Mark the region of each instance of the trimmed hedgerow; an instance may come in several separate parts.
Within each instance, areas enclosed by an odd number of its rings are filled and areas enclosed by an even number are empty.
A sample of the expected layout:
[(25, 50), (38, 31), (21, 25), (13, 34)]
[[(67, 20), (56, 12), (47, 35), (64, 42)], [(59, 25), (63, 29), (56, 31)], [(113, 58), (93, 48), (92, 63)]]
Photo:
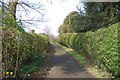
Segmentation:
[[(60, 38), (59, 43), (66, 45), (64, 46), (70, 46), (72, 48), (77, 51), (81, 53), (83, 53), (87, 56), (92, 56), (98, 67), (104, 70), (106, 70), (112, 74), (112, 76), (117, 77), (119, 77), (120, 73), (120, 65), (118, 49), (118, 25), (119, 23), (111, 25), (107, 28), (103, 28), (99, 29), (94, 32), (88, 31), (90, 32), (80, 33), (73, 33), (71, 36), (71, 32), (69, 35), (69, 33), (60, 35)], [(69, 40), (67, 42), (69, 42), (69, 45), (68, 44), (65, 40)], [(65, 37), (64, 36), (68, 36), (67, 35), (71, 37)], [(65, 38), (64, 39), (63, 41), (63, 37)]]
[[(39, 35), (34, 33), (20, 32), (15, 28), (2, 28), (2, 61), (4, 64), (4, 70), (5, 70), (4, 72), (8, 71), (9, 72), (13, 71), (12, 72), (14, 73), (13, 76), (16, 77), (18, 72), (19, 71), (22, 64), (28, 64), (30, 63), (39, 56), (41, 55), (39, 54), (43, 55), (42, 53), (46, 52), (48, 48), (48, 38), (47, 36), (43, 34), (39, 34)], [(3, 77), (7, 76), (8, 77), (6, 74), (3, 74)]]

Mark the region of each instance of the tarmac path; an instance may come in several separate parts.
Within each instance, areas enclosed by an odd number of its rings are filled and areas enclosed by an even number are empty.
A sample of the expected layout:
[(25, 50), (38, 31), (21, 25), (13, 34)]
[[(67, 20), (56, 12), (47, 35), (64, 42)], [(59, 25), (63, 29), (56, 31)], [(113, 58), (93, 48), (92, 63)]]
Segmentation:
[(49, 69), (47, 76), (46, 74), (46, 78), (97, 78), (94, 76), (82, 66), (69, 54), (63, 49), (56, 45), (53, 44), (51, 45), (49, 50), (51, 54), (51, 58), (49, 60), (49, 64), (48, 64), (50, 68), (50, 71)]

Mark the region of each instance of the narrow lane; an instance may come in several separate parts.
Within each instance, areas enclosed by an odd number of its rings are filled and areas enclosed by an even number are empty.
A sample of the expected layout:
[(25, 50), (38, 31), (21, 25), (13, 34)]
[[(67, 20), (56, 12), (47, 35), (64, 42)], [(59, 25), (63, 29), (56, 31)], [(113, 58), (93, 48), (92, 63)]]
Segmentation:
[(83, 68), (85, 67), (83, 67), (71, 56), (64, 50), (58, 46), (54, 45), (53, 44), (50, 48), (50, 50), (52, 53), (52, 54), (51, 58), (49, 62), (49, 66), (51, 66), (51, 68), (49, 72), (50, 73), (46, 75), (46, 78), (95, 78), (95, 76), (93, 76), (90, 72), (85, 69)]

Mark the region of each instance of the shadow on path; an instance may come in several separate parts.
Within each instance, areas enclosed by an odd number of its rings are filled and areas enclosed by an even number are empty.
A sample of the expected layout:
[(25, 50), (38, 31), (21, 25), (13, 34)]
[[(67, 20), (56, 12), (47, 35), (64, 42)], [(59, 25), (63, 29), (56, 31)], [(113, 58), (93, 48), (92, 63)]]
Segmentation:
[(49, 56), (51, 56), (48, 63), (49, 69), (50, 67), (49, 74), (46, 75), (46, 78), (95, 78), (95, 76), (94, 76), (78, 63), (73, 57), (68, 54), (67, 53), (67, 52), (58, 46), (54, 45), (51, 45), (49, 49), (49, 54), (50, 52)]

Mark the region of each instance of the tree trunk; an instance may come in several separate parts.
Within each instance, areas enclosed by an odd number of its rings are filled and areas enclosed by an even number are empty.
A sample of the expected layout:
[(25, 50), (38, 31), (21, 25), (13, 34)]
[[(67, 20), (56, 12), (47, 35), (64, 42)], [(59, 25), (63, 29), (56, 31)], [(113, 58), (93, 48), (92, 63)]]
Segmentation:
[(16, 12), (18, 0), (9, 0), (9, 5), (8, 9), (10, 13), (10, 15), (11, 13), (13, 17), (16, 21)]

